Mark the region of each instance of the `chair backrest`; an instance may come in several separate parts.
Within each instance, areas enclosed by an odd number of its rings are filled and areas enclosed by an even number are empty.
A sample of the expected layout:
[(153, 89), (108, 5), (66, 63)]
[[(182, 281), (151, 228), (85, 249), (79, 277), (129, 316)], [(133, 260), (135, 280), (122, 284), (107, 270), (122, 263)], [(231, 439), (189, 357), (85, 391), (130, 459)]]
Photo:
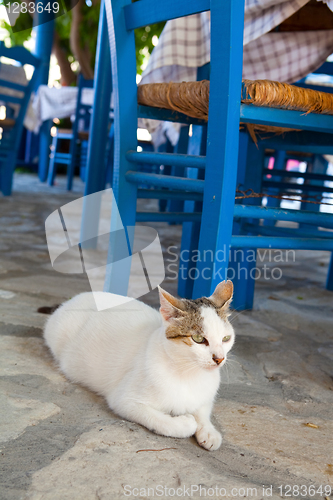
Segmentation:
[[(111, 52), (114, 106), (115, 112), (115, 173), (120, 157), (122, 162), (127, 150), (136, 150), (137, 143), (136, 138), (138, 110), (137, 103), (136, 68), (134, 29), (156, 23), (211, 10), (211, 45), (210, 100), (214, 99), (214, 105), (209, 111), (208, 136), (210, 126), (222, 128), (222, 134), (229, 136), (228, 140), (211, 148), (207, 155), (218, 158), (224, 157), (226, 149), (238, 144), (238, 127), (234, 126), (239, 117), (235, 111), (240, 105), (244, 15), (244, 0), (168, 0), (140, 0), (133, 3), (129, 0), (105, 0)], [(115, 174), (113, 187), (116, 198), (121, 187)], [(221, 168), (221, 161), (216, 159), (216, 168)], [(128, 170), (133, 169), (133, 164), (128, 163)], [(230, 119), (234, 125), (229, 127)]]
[(37, 80), (41, 66), (41, 61), (22, 46), (7, 48), (2, 40), (0, 43), (0, 58), (5, 57), (15, 61), (22, 66), (26, 64), (31, 66), (34, 68), (33, 75), (26, 85), (24, 85), (10, 81), (1, 78), (1, 70), (0, 73), (0, 102), (7, 106), (11, 104), (19, 106), (19, 110), (15, 120), (15, 124), (9, 133), (5, 134), (2, 143), (5, 143), (6, 147), (12, 147), (17, 148), (20, 140), (23, 124), (23, 122), (30, 99), (31, 93), (33, 90)]
[(92, 106), (91, 104), (85, 104), (82, 102), (83, 94), (83, 89), (87, 88), (92, 89), (94, 86), (94, 79), (85, 79), (81, 73), (78, 79), (78, 89), (77, 102), (75, 116), (75, 121), (73, 127), (73, 131), (75, 127), (79, 127), (81, 122), (83, 121), (83, 129), (88, 131), (91, 116)]

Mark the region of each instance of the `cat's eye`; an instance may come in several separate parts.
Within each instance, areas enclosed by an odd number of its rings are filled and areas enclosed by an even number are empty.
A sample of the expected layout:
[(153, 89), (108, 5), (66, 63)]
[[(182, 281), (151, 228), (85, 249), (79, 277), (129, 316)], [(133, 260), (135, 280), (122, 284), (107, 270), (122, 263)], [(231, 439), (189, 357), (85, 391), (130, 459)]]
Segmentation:
[(200, 334), (193, 334), (192, 336), (192, 340), (197, 343), (201, 344), (204, 343), (205, 343), (207, 346), (208, 342), (204, 336)]
[(232, 336), (228, 335), (224, 337), (223, 336), (222, 342), (227, 342), (232, 338), (230, 337)]

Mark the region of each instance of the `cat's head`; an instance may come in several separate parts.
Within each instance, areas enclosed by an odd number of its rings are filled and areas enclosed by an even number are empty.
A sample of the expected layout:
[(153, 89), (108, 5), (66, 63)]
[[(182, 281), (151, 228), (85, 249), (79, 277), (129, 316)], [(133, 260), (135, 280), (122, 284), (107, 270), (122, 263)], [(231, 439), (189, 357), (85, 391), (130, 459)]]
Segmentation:
[(228, 320), (230, 314), (229, 307), (233, 293), (233, 283), (229, 281), (218, 284), (213, 294), (209, 297), (192, 300), (176, 298), (159, 287), (160, 301), (160, 311), (165, 327), (165, 334), (169, 342), (175, 343), (183, 356), (195, 362), (202, 368), (215, 369), (223, 365), (234, 342), (235, 336), (233, 328)]

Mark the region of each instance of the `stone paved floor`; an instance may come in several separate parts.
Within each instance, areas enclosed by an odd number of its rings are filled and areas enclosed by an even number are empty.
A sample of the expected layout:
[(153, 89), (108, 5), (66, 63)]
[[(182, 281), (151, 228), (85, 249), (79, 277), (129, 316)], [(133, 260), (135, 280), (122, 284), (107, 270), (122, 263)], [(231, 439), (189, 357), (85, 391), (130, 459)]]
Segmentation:
[[(37, 312), (38, 307), (56, 304), (90, 288), (84, 275), (61, 275), (52, 270), (46, 246), (44, 221), (51, 212), (82, 194), (82, 185), (77, 181), (74, 194), (65, 193), (63, 178), (54, 189), (41, 185), (34, 176), (20, 175), (15, 178), (14, 195), (9, 198), (0, 198), (1, 228), (0, 251), (0, 399), (0, 500), (78, 500), (136, 498), (199, 498), (201, 484), (201, 497), (221, 498), (288, 498), (288, 485), (303, 487), (298, 498), (333, 498), (317, 489), (321, 486), (333, 485), (333, 295), (325, 290), (324, 285), (330, 254), (323, 252), (296, 252), (295, 262), (272, 263), (262, 252), (259, 267), (281, 268), (283, 275), (279, 280), (261, 278), (257, 281), (254, 310), (232, 315), (238, 339), (231, 359), (224, 372), (212, 419), (225, 436), (221, 449), (210, 453), (199, 447), (193, 439), (173, 439), (155, 435), (138, 425), (122, 420), (110, 411), (103, 399), (82, 387), (68, 382), (58, 371), (42, 339), (42, 330), (46, 316)], [(157, 225), (167, 259), (167, 246), (179, 244), (180, 227)], [(163, 286), (176, 294), (176, 283), (170, 272)], [(157, 306), (157, 295), (155, 290), (142, 299)]]

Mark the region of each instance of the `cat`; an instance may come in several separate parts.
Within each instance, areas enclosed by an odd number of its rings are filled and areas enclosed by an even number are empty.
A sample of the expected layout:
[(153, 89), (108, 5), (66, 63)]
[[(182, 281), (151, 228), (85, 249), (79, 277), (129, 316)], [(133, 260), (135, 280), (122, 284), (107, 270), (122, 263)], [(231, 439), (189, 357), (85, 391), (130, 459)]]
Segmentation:
[[(61, 370), (71, 381), (82, 384), (105, 397), (110, 408), (122, 418), (142, 425), (158, 434), (178, 438), (186, 438), (195, 434), (198, 444), (208, 450), (217, 450), (221, 445), (222, 437), (209, 420), (220, 380), (220, 367), (226, 363), (227, 355), (235, 341), (235, 333), (228, 319), (233, 290), (232, 281), (219, 283), (211, 296), (194, 300), (178, 299), (159, 287), (160, 312), (135, 299), (104, 311), (97, 311), (92, 293), (83, 293), (67, 301), (51, 315), (45, 326), (44, 338)], [(106, 292), (94, 292), (102, 295)]]

